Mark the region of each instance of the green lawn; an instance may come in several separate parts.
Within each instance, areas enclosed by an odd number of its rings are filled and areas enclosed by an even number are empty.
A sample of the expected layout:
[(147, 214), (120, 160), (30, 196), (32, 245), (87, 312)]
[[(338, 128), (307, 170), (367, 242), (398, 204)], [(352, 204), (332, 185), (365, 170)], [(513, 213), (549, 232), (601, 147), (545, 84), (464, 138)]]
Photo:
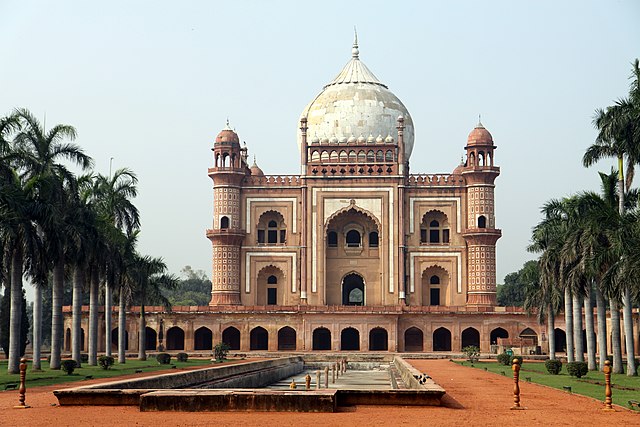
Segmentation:
[[(31, 369), (31, 363), (29, 360), (26, 376), (26, 382), (27, 388), (40, 386), (44, 386), (69, 382), (84, 380), (87, 376), (91, 376), (95, 379), (100, 378), (106, 378), (135, 373), (136, 369), (145, 372), (149, 372), (171, 368), (174, 364), (177, 369), (202, 365), (213, 365), (214, 363), (207, 359), (190, 359), (186, 362), (179, 362), (173, 357), (170, 365), (160, 365), (153, 357), (146, 361), (140, 361), (136, 359), (127, 359), (126, 364), (120, 364), (116, 361), (114, 365), (108, 370), (104, 370), (97, 366), (90, 366), (85, 363), (82, 367), (75, 370), (72, 375), (67, 375), (63, 370), (50, 370), (48, 362), (42, 361), (42, 372), (33, 372)], [(7, 384), (19, 384), (19, 374), (7, 374), (7, 361), (3, 359), (0, 363), (0, 392), (4, 391)]]
[[(566, 364), (563, 364), (561, 373), (557, 375), (552, 375), (547, 372), (544, 363), (536, 362), (529, 362), (525, 360), (520, 371), (520, 382), (526, 382), (528, 377), (532, 382), (563, 390), (565, 386), (571, 387), (572, 393), (579, 394), (595, 398), (604, 402), (605, 395), (604, 374), (598, 371), (591, 371), (585, 376), (579, 379), (569, 376), (566, 370)], [(613, 403), (627, 407), (629, 400), (640, 400), (640, 377), (629, 377), (624, 374), (612, 374), (612, 393)], [(471, 366), (511, 378), (514, 376), (510, 366), (501, 365), (496, 362), (477, 362), (473, 364), (467, 361), (455, 361), (466, 366)]]

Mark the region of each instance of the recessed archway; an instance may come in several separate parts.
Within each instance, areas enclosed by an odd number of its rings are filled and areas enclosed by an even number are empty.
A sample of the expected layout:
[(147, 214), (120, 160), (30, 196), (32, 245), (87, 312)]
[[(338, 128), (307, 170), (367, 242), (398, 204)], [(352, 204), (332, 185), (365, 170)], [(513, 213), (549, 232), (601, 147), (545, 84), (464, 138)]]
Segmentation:
[(222, 334), (222, 341), (228, 345), (230, 350), (240, 350), (240, 331), (236, 328), (232, 326), (225, 328)]
[(148, 326), (145, 329), (145, 350), (156, 350), (157, 346), (157, 335), (156, 331), (152, 328)]
[(365, 305), (365, 284), (362, 276), (356, 273), (350, 273), (344, 277), (342, 285), (342, 305)]
[(509, 338), (509, 336), (508, 331), (500, 327), (493, 329), (490, 334), (490, 344), (493, 345), (497, 345), (498, 343), (498, 338), (505, 339)]
[(469, 327), (462, 332), (461, 337), (461, 343), (462, 349), (469, 346), (473, 346), (480, 347), (480, 336), (479, 331), (472, 327)]
[(358, 330), (351, 327), (349, 327), (342, 330), (341, 335), (341, 350), (345, 351), (351, 351), (360, 350), (360, 335)]
[(197, 329), (194, 334), (194, 350), (212, 350), (212, 331), (208, 328), (203, 326)]
[(538, 342), (538, 338), (537, 334), (533, 329), (529, 328), (525, 328), (521, 333), (520, 331), (519, 337), (530, 341), (535, 345), (537, 346)]
[(405, 351), (409, 351), (416, 352), (414, 351), (423, 352), (423, 331), (416, 327), (411, 327), (405, 331), (404, 337), (405, 339)]
[(166, 333), (166, 346), (167, 350), (184, 350), (184, 331), (179, 327), (175, 326), (168, 329)]
[(292, 327), (285, 326), (278, 331), (278, 350), (296, 350), (296, 332)]
[(329, 329), (323, 327), (319, 327), (313, 331), (312, 344), (312, 350), (331, 350), (331, 333)]
[(268, 350), (268, 334), (267, 330), (259, 326), (251, 330), (250, 335), (250, 350)]
[(369, 337), (369, 351), (388, 351), (388, 334), (385, 328), (377, 327), (370, 330)]
[(441, 327), (436, 329), (433, 333), (433, 351), (451, 351), (451, 333), (447, 328)]
[[(118, 349), (118, 341), (119, 327), (118, 329), (117, 327), (112, 330), (111, 337), (112, 348)], [(123, 350), (127, 351), (129, 349), (128, 344), (129, 341), (128, 336), (128, 331), (125, 330), (125, 334), (124, 332), (125, 338), (125, 349)]]
[(557, 328), (554, 329), (555, 347), (555, 351), (558, 352), (566, 352), (566, 347), (567, 343), (566, 334), (564, 330)]

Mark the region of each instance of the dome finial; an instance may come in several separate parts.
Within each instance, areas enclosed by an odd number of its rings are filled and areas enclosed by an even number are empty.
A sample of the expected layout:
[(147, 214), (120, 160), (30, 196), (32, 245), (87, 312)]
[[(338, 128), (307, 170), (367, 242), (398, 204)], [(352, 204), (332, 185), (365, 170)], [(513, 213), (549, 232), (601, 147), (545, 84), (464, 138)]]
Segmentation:
[(481, 114), (479, 114), (478, 117), (478, 123), (476, 127), (484, 127), (481, 122)]
[(229, 118), (227, 117), (226, 121), (226, 125), (224, 129), (227, 130), (233, 130), (230, 126)]
[(357, 30), (355, 25), (354, 27), (354, 41), (352, 49), (352, 57), (356, 59), (359, 59), (359, 52), (358, 45)]

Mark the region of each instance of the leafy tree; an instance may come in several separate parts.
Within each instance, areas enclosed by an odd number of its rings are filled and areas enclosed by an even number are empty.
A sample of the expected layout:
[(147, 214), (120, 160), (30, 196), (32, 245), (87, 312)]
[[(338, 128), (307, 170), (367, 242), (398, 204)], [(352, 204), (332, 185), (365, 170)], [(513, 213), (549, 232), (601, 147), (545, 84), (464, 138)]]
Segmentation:
[(182, 279), (178, 280), (177, 286), (173, 289), (167, 289), (163, 290), (163, 294), (173, 306), (203, 306), (209, 304), (211, 297), (211, 283), (204, 271), (200, 270), (193, 270), (191, 266), (185, 266), (181, 271)]

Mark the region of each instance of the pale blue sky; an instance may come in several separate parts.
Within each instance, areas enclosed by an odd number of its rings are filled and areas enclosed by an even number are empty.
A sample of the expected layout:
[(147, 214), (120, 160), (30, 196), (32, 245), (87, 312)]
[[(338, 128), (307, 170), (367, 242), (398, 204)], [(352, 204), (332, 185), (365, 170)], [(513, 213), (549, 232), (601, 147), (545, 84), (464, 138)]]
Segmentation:
[(415, 123), (416, 139), (411, 161), (411, 172), (448, 173), (459, 163), (467, 137), (481, 112), (484, 125), (492, 132), (497, 148), (495, 161), (503, 170), (496, 184), (496, 219), (504, 234), (498, 244), (498, 282), (533, 256), (525, 251), (532, 227), (540, 219), (539, 208), (547, 199), (598, 187), (597, 170), (609, 170), (612, 160), (587, 170), (581, 166), (582, 153), (597, 135), (591, 123), (594, 110), (627, 93), (631, 62), (640, 55), (640, 1), (562, 1), (350, 2), (238, 1), (216, 2), (111, 1), (107, 2), (1, 0), (0, 5), (0, 115), (9, 114), (14, 107), (26, 107), (49, 124), (73, 124), (79, 132), (78, 142), (96, 161), (96, 170), (107, 175), (111, 156), (114, 168), (131, 167), (140, 177), (140, 195), (136, 202), (142, 212), (141, 252), (164, 257), (174, 273), (187, 264), (210, 273), (211, 247), (203, 232), (211, 226), (212, 194), (207, 169), (212, 163), (210, 146), (228, 117), (266, 174), (297, 174), (299, 160), (295, 134), (301, 110), (349, 60), (354, 26), (358, 28), (361, 59), (407, 106)]

